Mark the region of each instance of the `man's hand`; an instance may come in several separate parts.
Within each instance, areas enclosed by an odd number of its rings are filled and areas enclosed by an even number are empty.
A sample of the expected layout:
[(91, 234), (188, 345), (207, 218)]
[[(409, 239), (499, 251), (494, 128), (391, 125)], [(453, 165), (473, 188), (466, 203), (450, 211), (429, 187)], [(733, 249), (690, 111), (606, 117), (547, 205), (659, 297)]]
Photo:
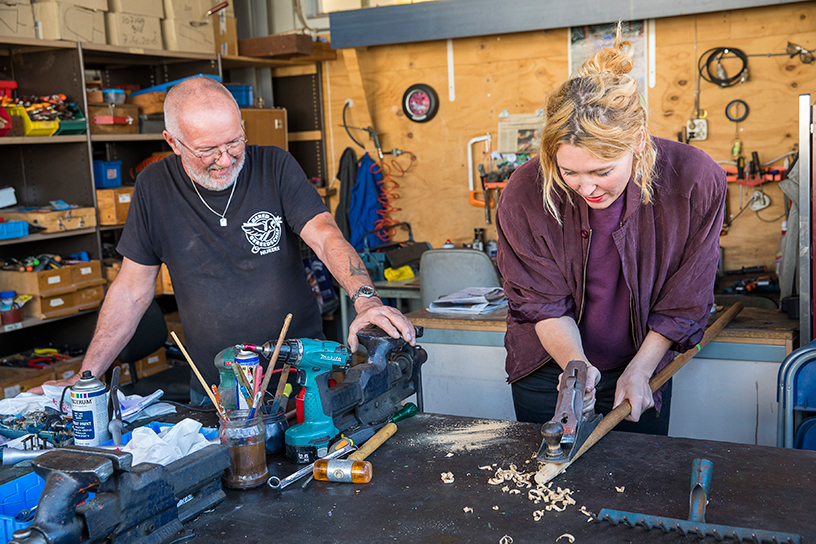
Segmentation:
[[(62, 380), (50, 381), (45, 382), (44, 385), (54, 386), (62, 388), (70, 387), (76, 383), (80, 377), (80, 373), (76, 373), (75, 375), (67, 379)], [(27, 392), (38, 395), (42, 395), (44, 394), (42, 386), (37, 386), (30, 389)]]
[(348, 344), (352, 352), (356, 352), (358, 347), (357, 332), (369, 324), (377, 326), (394, 338), (402, 337), (413, 346), (416, 342), (414, 326), (400, 311), (392, 307), (383, 305), (379, 298), (375, 298), (359, 299), (355, 305), (358, 312), (357, 316), (349, 328)]
[(630, 421), (638, 422), (642, 413), (654, 406), (654, 401), (653, 394), (649, 385), (651, 374), (643, 371), (630, 364), (621, 375), (617, 382), (616, 390), (614, 400), (614, 407), (618, 406), (625, 400), (629, 400), (632, 408), (630, 414), (625, 418)]

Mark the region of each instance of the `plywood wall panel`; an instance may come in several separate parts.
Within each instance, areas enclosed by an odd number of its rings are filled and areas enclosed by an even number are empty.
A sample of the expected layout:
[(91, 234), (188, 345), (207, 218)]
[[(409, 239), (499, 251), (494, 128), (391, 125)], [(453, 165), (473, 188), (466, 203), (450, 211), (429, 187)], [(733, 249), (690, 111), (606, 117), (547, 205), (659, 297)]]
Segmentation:
[[(489, 132), (496, 138), (499, 112), (532, 113), (543, 105), (544, 96), (567, 77), (567, 28), (498, 36), (487, 36), (453, 40), (455, 102), (448, 101), (447, 42), (439, 41), (357, 49), (360, 71), (374, 126), (379, 131), (384, 149), (398, 148), (416, 153), (417, 161), (400, 183), (397, 219), (412, 223), (415, 237), (438, 247), (448, 238), (458, 243), (471, 241), (474, 227), (485, 227), (483, 209), (468, 205), (466, 144), (469, 139)], [(707, 48), (724, 46), (737, 47), (749, 54), (782, 53), (788, 40), (816, 50), (816, 2), (658, 19), (656, 23), (656, 86), (649, 90), (650, 128), (657, 135), (674, 139), (693, 113), (698, 58)], [(692, 143), (718, 160), (728, 160), (736, 126), (724, 117), (725, 104), (739, 97), (752, 107), (748, 119), (739, 126), (746, 159), (756, 150), (764, 162), (792, 149), (798, 138), (798, 94), (816, 91), (816, 67), (784, 56), (749, 57), (750, 82), (725, 90), (701, 81), (700, 106), (709, 111), (709, 140)], [(781, 222), (762, 222), (779, 216), (783, 209), (782, 195), (775, 183), (765, 185), (773, 204), (758, 215), (748, 209), (736, 220), (723, 240), (727, 269), (762, 264), (772, 267)], [(336, 172), (336, 163), (345, 147), (353, 144), (340, 126), (343, 101), (362, 92), (351, 85), (341, 60), (326, 62), (326, 115), (333, 133), (329, 156), (331, 173)], [(428, 123), (414, 124), (405, 118), (400, 103), (404, 91), (415, 82), (433, 85), (440, 98), (439, 114)], [(729, 209), (735, 215), (739, 206), (739, 189), (729, 188)], [(474, 146), (475, 164), (483, 160), (480, 145)], [(349, 125), (357, 123), (353, 107), (348, 116)], [(365, 134), (354, 133), (372, 149)], [(490, 226), (487, 237), (495, 238), (495, 227)], [(750, 190), (745, 190), (743, 204), (750, 198)]]

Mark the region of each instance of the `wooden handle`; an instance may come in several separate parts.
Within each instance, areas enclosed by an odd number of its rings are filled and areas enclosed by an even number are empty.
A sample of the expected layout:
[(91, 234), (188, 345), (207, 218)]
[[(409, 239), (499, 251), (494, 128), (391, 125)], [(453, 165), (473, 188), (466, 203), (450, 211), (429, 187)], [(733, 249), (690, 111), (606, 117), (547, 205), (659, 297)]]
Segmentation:
[(389, 438), (394, 435), (397, 430), (397, 426), (392, 422), (390, 422), (382, 428), (359, 449), (351, 454), (347, 459), (354, 460), (364, 460)]
[(288, 314), (286, 317), (282, 328), (274, 351), (269, 364), (260, 389), (262, 392), (262, 399), (266, 392), (280, 351), (280, 350), (292, 319), (292, 314)]
[(214, 406), (224, 420), (226, 416), (219, 408), (219, 404), (210, 389), (210, 387), (204, 379), (190, 357), (174, 331), (171, 331), (171, 335), (174, 340), (203, 387), (205, 392), (211, 400)]
[[(535, 478), (539, 484), (545, 484), (562, 472), (622, 421), (631, 413), (631, 405), (627, 399), (607, 414), (593, 431), (569, 463), (559, 464), (547, 463), (537, 474)], [(676, 357), (649, 381), (650, 388), (654, 392), (664, 384), (708, 343), (722, 331), (744, 307), (738, 302), (733, 305), (707, 329), (696, 349), (691, 349)]]

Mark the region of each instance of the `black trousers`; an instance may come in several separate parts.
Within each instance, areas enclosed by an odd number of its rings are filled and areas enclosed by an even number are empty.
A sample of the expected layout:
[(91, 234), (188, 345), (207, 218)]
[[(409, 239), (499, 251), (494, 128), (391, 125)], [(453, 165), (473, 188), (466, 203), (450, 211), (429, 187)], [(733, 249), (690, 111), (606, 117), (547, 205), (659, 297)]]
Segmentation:
[[(517, 420), (522, 422), (545, 423), (553, 418), (557, 401), (558, 376), (563, 372), (557, 363), (550, 361), (529, 375), (511, 384), (515, 411)], [(670, 412), (672, 381), (669, 380), (662, 396), (663, 402), (660, 414), (653, 408), (644, 412), (637, 423), (625, 420), (615, 427), (616, 431), (634, 432), (647, 434), (664, 435), (668, 434)], [(617, 380), (626, 368), (602, 372), (600, 381), (596, 389), (596, 412), (606, 415), (612, 410)]]

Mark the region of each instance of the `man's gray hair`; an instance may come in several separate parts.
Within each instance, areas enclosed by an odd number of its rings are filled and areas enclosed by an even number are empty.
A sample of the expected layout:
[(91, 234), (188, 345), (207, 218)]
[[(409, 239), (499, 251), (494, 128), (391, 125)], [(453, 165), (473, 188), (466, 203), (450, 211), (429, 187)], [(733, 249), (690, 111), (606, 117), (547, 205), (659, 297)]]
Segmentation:
[(174, 137), (180, 137), (179, 119), (184, 105), (193, 103), (207, 93), (218, 93), (229, 99), (234, 105), (240, 116), (240, 107), (231, 92), (221, 83), (209, 77), (203, 76), (197, 76), (181, 82), (171, 87), (166, 96), (164, 103), (164, 118), (166, 130)]

